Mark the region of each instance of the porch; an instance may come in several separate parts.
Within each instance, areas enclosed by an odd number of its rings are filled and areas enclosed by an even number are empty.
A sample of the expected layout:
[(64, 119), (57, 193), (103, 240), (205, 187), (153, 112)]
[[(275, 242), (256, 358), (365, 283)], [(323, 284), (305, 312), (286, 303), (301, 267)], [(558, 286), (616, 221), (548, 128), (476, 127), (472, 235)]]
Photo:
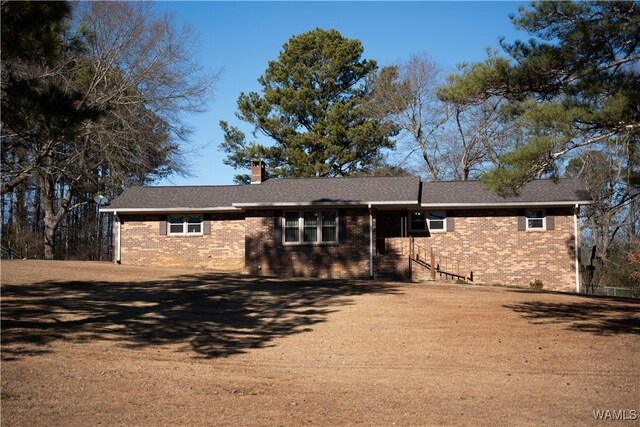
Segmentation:
[(472, 268), (465, 262), (455, 258), (443, 255), (441, 251), (433, 247), (429, 237), (388, 237), (377, 240), (377, 247), (375, 269), (375, 278), (383, 278), (407, 280), (420, 282), (431, 280), (462, 280), (466, 282), (473, 282), (474, 274)]
[(443, 279), (473, 282), (473, 269), (468, 260), (446, 250), (448, 237), (453, 235), (455, 228), (453, 211), (397, 210), (378, 210), (376, 217), (376, 254), (375, 277), (419, 281)]

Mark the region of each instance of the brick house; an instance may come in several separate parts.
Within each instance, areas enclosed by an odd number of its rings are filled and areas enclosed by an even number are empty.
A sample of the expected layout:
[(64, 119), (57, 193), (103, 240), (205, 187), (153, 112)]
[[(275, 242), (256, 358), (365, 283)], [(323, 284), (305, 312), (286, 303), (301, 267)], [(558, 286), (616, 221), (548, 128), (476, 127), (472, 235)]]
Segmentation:
[(252, 166), (252, 185), (241, 186), (133, 187), (100, 211), (114, 213), (117, 231), (115, 235), (116, 261), (125, 264), (204, 267), (217, 270), (262, 275), (333, 278), (389, 278), (419, 281), (439, 278), (458, 279), (487, 284), (524, 285), (537, 278), (542, 280), (548, 290), (579, 291), (577, 214), (580, 205), (592, 202), (581, 181), (569, 179), (533, 181), (525, 186), (518, 196), (503, 198), (489, 192), (477, 181), (455, 182), (422, 182), (416, 176), (337, 178), (266, 179), (264, 165), (257, 160)]

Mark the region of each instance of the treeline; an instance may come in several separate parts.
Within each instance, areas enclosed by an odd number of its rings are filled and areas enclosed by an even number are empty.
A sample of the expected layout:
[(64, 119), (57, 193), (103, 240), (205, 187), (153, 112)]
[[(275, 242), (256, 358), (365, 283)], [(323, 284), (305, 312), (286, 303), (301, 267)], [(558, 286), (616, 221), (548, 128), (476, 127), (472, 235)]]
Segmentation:
[[(87, 193), (79, 195), (71, 202), (77, 206), (64, 215), (55, 229), (53, 259), (113, 260), (113, 214), (98, 214), (98, 205), (89, 201), (95, 196)], [(16, 188), (3, 194), (2, 258), (44, 258), (44, 242), (43, 238), (44, 222), (44, 212), (42, 206), (42, 198), (37, 187), (30, 184), (28, 180)], [(80, 199), (84, 202), (75, 202)]]
[(210, 93), (215, 76), (204, 73), (194, 61), (192, 35), (187, 28), (178, 28), (170, 17), (154, 13), (151, 3), (100, 2), (84, 3), (52, 2), (20, 2), (2, 1), (2, 244), (4, 256), (47, 258), (108, 259), (111, 255), (111, 217), (99, 216), (94, 197), (99, 194), (111, 198), (130, 185), (142, 185), (173, 173), (184, 171), (181, 144), (190, 134), (179, 118), (184, 112), (199, 111)]

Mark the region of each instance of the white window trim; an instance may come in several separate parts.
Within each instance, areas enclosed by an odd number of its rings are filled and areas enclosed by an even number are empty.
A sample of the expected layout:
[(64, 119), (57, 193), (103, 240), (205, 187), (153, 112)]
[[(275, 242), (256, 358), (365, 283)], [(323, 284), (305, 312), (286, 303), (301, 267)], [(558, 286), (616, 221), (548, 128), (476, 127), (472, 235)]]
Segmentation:
[[(201, 214), (177, 214), (173, 215), (168, 215), (166, 219), (167, 223), (167, 236), (200, 236), (204, 235), (204, 216)], [(183, 226), (183, 232), (171, 232), (171, 223), (169, 220), (170, 217), (177, 217), (182, 216), (184, 220), (182, 224)], [(196, 216), (200, 217), (200, 232), (188, 232), (188, 224), (197, 224), (195, 223), (188, 223), (188, 216)]]
[[(427, 221), (428, 228), (430, 233), (446, 233), (447, 231), (447, 214), (445, 210), (433, 210), (431, 211), (427, 211), (426, 217)], [(442, 229), (432, 229), (431, 225), (431, 221), (430, 214), (433, 212), (442, 212), (443, 216), (442, 221), (443, 225)]]
[[(447, 218), (446, 211), (442, 210), (434, 210), (424, 211), (409, 211), (409, 232), (419, 232), (440, 233), (447, 233)], [(443, 224), (443, 229), (437, 229), (433, 230), (431, 227), (431, 223), (430, 214), (433, 212), (440, 212), (444, 213)], [(411, 213), (424, 213), (425, 217), (425, 228), (421, 229), (413, 229), (413, 221), (411, 221)]]
[[(546, 231), (547, 227), (546, 218), (546, 209), (527, 209), (525, 212), (525, 230), (529, 232), (541, 232)], [(530, 227), (529, 224), (529, 218), (530, 220), (529, 213), (533, 211), (542, 211), (542, 218), (530, 218), (533, 219), (542, 219), (542, 227)]]
[[(334, 245), (340, 243), (339, 229), (340, 231), (339, 222), (340, 220), (338, 210), (289, 210), (284, 212), (283, 216), (281, 218), (281, 241), (283, 245), (294, 245), (292, 246), (301, 245)], [(317, 229), (317, 235), (321, 240), (323, 235), (322, 230), (322, 215), (326, 212), (334, 212), (336, 217), (336, 241), (324, 241), (322, 240), (311, 242), (304, 241), (304, 212), (315, 212), (319, 214)], [(298, 242), (290, 242), (286, 241), (286, 213), (298, 213)]]

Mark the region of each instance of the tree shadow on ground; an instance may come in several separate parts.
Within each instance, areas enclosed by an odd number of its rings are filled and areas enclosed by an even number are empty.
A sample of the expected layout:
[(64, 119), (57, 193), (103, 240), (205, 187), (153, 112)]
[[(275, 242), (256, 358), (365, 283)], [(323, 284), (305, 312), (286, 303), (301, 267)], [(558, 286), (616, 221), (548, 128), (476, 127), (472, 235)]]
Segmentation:
[(605, 336), (623, 334), (640, 334), (640, 303), (627, 300), (617, 300), (583, 296), (580, 302), (555, 302), (531, 301), (514, 304), (508, 304), (502, 306), (518, 313), (533, 324), (566, 324), (568, 330), (591, 333), (600, 336)]
[(136, 348), (177, 343), (184, 351), (194, 351), (199, 357), (210, 358), (223, 357), (273, 345), (274, 339), (311, 330), (314, 324), (326, 321), (328, 315), (343, 306), (353, 304), (353, 297), (365, 294), (384, 294), (397, 293), (398, 289), (390, 285), (363, 281), (278, 280), (225, 274), (207, 273), (181, 276), (167, 280), (139, 282), (92, 282), (88, 281), (44, 282), (26, 285), (2, 285), (2, 358), (6, 360), (49, 352), (54, 341), (83, 342), (98, 340), (110, 340), (120, 345)]

